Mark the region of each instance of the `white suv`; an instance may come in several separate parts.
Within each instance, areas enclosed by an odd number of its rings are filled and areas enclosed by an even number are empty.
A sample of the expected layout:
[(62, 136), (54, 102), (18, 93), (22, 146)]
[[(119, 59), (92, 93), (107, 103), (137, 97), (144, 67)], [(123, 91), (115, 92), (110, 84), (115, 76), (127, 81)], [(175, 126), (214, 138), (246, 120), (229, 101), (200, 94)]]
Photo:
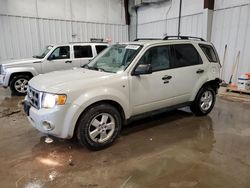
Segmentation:
[(56, 45), (49, 45), (38, 55), (33, 56), (33, 58), (27, 59), (7, 60), (9, 61), (0, 62), (0, 85), (6, 88), (9, 87), (14, 95), (25, 95), (27, 91), (28, 81), (33, 77), (37, 75), (53, 71), (60, 70), (71, 69), (74, 67), (79, 67), (89, 63), (89, 61), (104, 49), (108, 47), (108, 43), (96, 43), (92, 42), (90, 43), (72, 43)]
[(70, 138), (76, 135), (80, 143), (93, 150), (98, 150), (110, 146), (118, 136), (122, 126), (127, 124), (128, 120), (143, 114), (147, 115), (153, 112), (178, 108), (186, 106), (190, 106), (193, 113), (197, 115), (206, 115), (211, 111), (214, 105), (220, 81), (219, 77), (220, 67), (218, 56), (212, 44), (198, 39), (192, 39), (188, 37), (182, 37), (174, 41), (167, 38), (163, 40), (139, 40), (132, 42), (121, 44), (116, 44), (106, 49), (87, 65), (83, 68), (72, 70), (49, 73), (35, 77), (29, 81), (29, 88), (24, 104), (24, 109), (29, 119), (33, 126), (42, 132), (62, 138)]

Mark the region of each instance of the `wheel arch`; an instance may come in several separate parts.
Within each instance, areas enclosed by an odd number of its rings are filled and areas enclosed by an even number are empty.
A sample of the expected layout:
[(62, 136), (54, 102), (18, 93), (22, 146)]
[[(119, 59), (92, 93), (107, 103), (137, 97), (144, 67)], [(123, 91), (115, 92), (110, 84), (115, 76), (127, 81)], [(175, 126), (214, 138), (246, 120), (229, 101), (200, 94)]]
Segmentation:
[(32, 72), (26, 71), (22, 72), (15, 72), (11, 73), (8, 84), (9, 87), (12, 80), (15, 76), (22, 75), (29, 76), (31, 78), (35, 76), (31, 73)]
[(207, 87), (211, 87), (214, 91), (216, 95), (218, 92), (219, 86), (220, 88), (221, 79), (217, 78), (215, 78), (217, 79), (209, 80), (201, 85), (201, 87), (199, 87), (199, 88), (194, 94), (191, 101), (194, 101), (196, 98), (198, 94), (201, 90), (202, 88)]
[(108, 104), (116, 108), (120, 114), (121, 115), (122, 125), (125, 123), (126, 119), (125, 113), (123, 107), (117, 102), (113, 100), (109, 99), (107, 99), (103, 100), (97, 101), (87, 106), (80, 114), (77, 118), (77, 120), (74, 127), (73, 132), (72, 138), (76, 136), (76, 132), (79, 125), (78, 124), (79, 121), (82, 115), (89, 109), (94, 106), (102, 104)]
[(202, 85), (203, 86), (199, 89), (198, 93), (199, 92), (201, 88), (208, 87), (209, 86), (214, 90), (217, 95), (218, 91), (218, 90), (220, 86), (221, 80), (218, 78), (216, 78), (216, 79), (208, 81)]

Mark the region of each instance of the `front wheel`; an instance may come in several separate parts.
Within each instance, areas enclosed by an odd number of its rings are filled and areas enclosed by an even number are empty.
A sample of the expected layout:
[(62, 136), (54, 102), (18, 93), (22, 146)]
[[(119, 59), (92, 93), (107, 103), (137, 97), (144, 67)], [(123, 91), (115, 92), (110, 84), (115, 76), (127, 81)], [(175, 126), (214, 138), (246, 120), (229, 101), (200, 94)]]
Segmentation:
[(86, 110), (86, 111), (80, 118), (77, 125), (77, 138), (80, 144), (83, 145), (92, 150), (100, 150), (105, 148), (111, 145), (119, 135), (121, 128), (121, 118), (120, 114), (117, 110), (117, 109), (112, 106), (108, 104), (99, 104), (93, 106)]
[(195, 101), (193, 103), (190, 107), (191, 111), (196, 115), (198, 116), (202, 116), (206, 115), (211, 112), (211, 111), (213, 108), (215, 103), (216, 97), (215, 91), (210, 87), (203, 87), (199, 92), (196, 97)]
[(13, 95), (26, 95), (28, 86), (28, 82), (30, 79), (30, 77), (26, 75), (17, 75), (19, 76), (15, 76), (11, 81), (10, 84), (10, 88)]

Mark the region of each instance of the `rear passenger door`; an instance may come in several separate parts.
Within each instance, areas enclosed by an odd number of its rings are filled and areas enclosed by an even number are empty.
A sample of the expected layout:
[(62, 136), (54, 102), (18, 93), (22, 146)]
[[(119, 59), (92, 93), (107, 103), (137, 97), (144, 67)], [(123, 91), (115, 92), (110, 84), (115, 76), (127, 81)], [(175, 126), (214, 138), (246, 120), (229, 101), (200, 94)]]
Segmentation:
[(193, 93), (196, 89), (196, 87), (200, 86), (207, 78), (206, 74), (205, 73), (207, 72), (207, 68), (205, 64), (203, 64), (202, 60), (199, 54), (194, 46), (190, 43), (185, 43), (187, 44), (176, 44), (172, 45), (172, 49), (173, 61), (171, 67), (171, 69), (168, 74), (172, 77), (170, 81), (168, 82), (172, 82), (176, 85), (175, 86), (173, 94), (177, 97), (178, 97), (178, 101), (175, 102), (177, 103), (181, 103), (185, 102), (190, 101), (191, 98)]
[(80, 67), (88, 63), (89, 63), (89, 62), (93, 57), (94, 56), (92, 46), (90, 45), (74, 45), (73, 48), (73, 52), (74, 58), (72, 64), (73, 62), (73, 67)]

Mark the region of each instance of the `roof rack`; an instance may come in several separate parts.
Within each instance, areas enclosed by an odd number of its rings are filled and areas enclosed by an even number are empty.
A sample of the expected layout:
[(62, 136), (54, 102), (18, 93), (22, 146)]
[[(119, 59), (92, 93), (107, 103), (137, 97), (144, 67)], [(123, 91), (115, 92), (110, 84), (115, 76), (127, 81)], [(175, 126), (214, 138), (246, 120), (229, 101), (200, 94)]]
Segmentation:
[(135, 41), (148, 40), (163, 40), (160, 38), (137, 38), (133, 41)]
[(133, 41), (149, 40), (169, 40), (171, 39), (184, 40), (197, 39), (195, 40), (205, 41), (203, 38), (190, 36), (166, 36), (162, 39), (158, 38), (138, 38)]
[(81, 43), (85, 44), (83, 43), (108, 43), (106, 41), (104, 42), (95, 42), (89, 41), (91, 42), (69, 42), (69, 44), (74, 44)]
[(196, 39), (202, 41), (206, 41), (204, 39), (199, 37), (185, 36), (167, 36), (162, 39), (164, 40), (168, 40), (172, 38), (175, 38), (183, 40)]

